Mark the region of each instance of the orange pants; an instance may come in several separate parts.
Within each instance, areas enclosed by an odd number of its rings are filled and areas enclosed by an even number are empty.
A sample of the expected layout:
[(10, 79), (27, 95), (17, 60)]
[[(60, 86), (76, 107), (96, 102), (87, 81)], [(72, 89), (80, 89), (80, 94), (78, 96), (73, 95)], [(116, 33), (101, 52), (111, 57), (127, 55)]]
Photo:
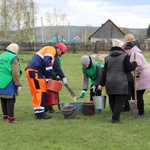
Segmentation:
[(26, 69), (26, 78), (27, 78), (30, 89), (31, 94), (32, 98), (32, 102), (34, 109), (35, 116), (42, 115), (40, 114), (45, 114), (45, 109), (46, 97), (47, 93), (46, 86), (46, 81), (44, 76), (39, 74), (37, 70), (31, 69)]

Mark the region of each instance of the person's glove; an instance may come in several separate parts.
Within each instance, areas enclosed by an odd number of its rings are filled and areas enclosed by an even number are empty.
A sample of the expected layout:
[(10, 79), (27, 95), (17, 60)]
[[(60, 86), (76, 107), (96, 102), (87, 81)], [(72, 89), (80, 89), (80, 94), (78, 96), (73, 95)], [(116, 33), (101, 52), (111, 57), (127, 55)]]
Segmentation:
[(51, 80), (47, 78), (46, 80), (47, 84), (49, 80)]
[(66, 77), (62, 78), (62, 81), (65, 86), (68, 85)]
[(60, 76), (58, 75), (57, 74), (56, 79), (57, 81), (61, 80)]
[(84, 98), (85, 96), (85, 90), (82, 90), (81, 95), (80, 93), (80, 98)]
[(97, 87), (93, 86), (92, 85), (91, 89), (94, 94), (95, 92), (95, 88)]
[(20, 91), (21, 91), (21, 86), (18, 86), (17, 93)]

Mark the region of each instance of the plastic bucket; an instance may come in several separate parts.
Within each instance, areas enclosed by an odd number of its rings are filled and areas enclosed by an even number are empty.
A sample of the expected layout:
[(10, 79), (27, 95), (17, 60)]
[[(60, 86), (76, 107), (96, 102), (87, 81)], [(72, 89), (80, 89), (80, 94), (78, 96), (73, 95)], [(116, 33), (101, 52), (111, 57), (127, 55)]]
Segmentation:
[(101, 109), (95, 109), (96, 114), (101, 112)]
[(66, 106), (61, 109), (62, 113), (63, 114), (65, 119), (72, 119), (76, 118), (76, 115), (75, 110), (76, 106), (72, 105), (67, 105), (69, 106)]
[(82, 108), (82, 102), (75, 102), (74, 104), (76, 107), (75, 111), (76, 113), (77, 114), (82, 113), (83, 109)]
[(88, 101), (90, 102), (82, 102), (83, 114), (86, 115), (94, 115), (95, 113), (95, 109), (94, 102), (92, 101)]
[(58, 105), (58, 101), (59, 103), (58, 98), (58, 94), (53, 92), (49, 92), (48, 94), (47, 92), (46, 99), (46, 106), (49, 106)]
[(57, 93), (59, 93), (59, 91), (60, 91), (62, 87), (62, 83), (60, 81), (52, 80), (53, 79), (49, 80), (47, 86), (47, 90), (50, 91)]
[(127, 100), (129, 101), (130, 111), (133, 116), (134, 114), (135, 102), (135, 100)]
[(104, 109), (106, 105), (106, 96), (95, 96), (93, 97), (95, 109)]

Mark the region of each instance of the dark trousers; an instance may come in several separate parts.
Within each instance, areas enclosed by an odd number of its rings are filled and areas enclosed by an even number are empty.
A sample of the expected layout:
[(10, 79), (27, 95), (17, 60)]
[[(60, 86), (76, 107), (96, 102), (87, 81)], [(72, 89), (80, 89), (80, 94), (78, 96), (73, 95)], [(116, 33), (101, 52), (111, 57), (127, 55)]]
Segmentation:
[(15, 94), (13, 98), (6, 99), (8, 98), (1, 98), (1, 104), (3, 115), (5, 115), (9, 117), (14, 117), (14, 107), (16, 99), (15, 98)]
[[(90, 87), (90, 101), (93, 101), (93, 96), (101, 96), (101, 90), (98, 90), (96, 86), (95, 91), (94, 93), (93, 91)], [(93, 86), (92, 84), (91, 87)]]
[[(145, 92), (145, 88), (144, 90), (137, 90), (137, 106), (139, 114), (140, 115), (144, 115), (144, 101), (143, 96)], [(134, 88), (132, 91), (132, 96), (134, 101), (135, 99), (134, 96), (135, 98), (134, 92)]]
[(143, 97), (145, 90), (137, 90), (137, 106), (139, 113), (139, 115), (144, 115), (144, 101)]
[(112, 112), (112, 120), (120, 120), (120, 115), (122, 111), (124, 103), (127, 98), (127, 95), (108, 95), (109, 97), (109, 102)]

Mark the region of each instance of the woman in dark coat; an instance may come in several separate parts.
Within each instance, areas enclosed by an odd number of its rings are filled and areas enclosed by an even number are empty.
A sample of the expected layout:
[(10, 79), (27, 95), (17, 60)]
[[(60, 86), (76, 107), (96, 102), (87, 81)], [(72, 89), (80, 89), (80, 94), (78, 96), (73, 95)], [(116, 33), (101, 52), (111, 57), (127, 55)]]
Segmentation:
[(123, 106), (128, 94), (128, 85), (127, 72), (131, 72), (132, 71), (136, 68), (137, 64), (134, 60), (131, 64), (129, 57), (124, 51), (122, 48), (124, 44), (122, 41), (115, 39), (113, 39), (112, 42), (113, 46), (110, 51), (110, 54), (106, 57), (105, 58), (105, 63), (101, 81), (99, 86), (98, 87), (100, 91), (104, 85), (106, 87), (106, 91), (108, 95), (109, 99), (110, 106), (112, 111), (112, 118), (111, 122), (114, 123), (120, 123), (120, 115), (123, 108)]

